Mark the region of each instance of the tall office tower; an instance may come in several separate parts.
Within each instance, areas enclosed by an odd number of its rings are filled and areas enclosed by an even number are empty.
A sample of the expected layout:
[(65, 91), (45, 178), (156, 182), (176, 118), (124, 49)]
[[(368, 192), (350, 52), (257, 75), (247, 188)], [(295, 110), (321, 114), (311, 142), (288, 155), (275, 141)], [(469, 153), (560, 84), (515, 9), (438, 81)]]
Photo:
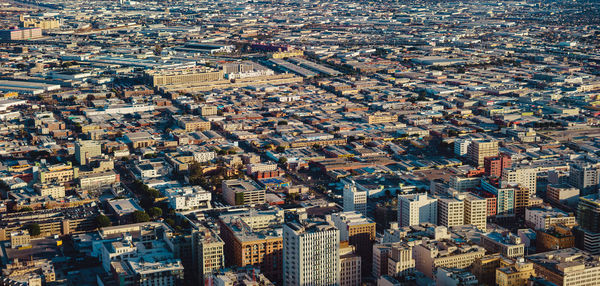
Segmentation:
[(414, 194), (410, 195), (398, 195), (398, 224), (403, 227), (406, 226), (417, 225), (421, 223), (428, 222), (435, 224), (437, 224), (437, 212), (438, 210), (436, 198), (432, 198), (425, 194)]
[(523, 217), (525, 214), (525, 209), (530, 206), (530, 199), (531, 195), (529, 189), (521, 187), (522, 186), (515, 186), (514, 189), (514, 213), (518, 216)]
[(467, 154), (467, 158), (470, 163), (474, 166), (478, 167), (482, 167), (484, 164), (484, 159), (487, 157), (493, 157), (498, 155), (498, 141), (492, 141), (488, 140), (486, 141), (475, 141), (471, 143), (468, 147)]
[(102, 155), (101, 149), (101, 145), (94, 141), (90, 140), (80, 140), (75, 143), (75, 155), (76, 159), (80, 165), (85, 165), (88, 163), (88, 159), (93, 157)]
[(439, 225), (447, 227), (460, 226), (464, 224), (464, 203), (461, 199), (454, 197), (444, 197), (442, 198), (438, 198), (438, 218), (437, 220)]
[(207, 285), (203, 284), (209, 276), (217, 270), (225, 267), (224, 246), (224, 242), (212, 229), (202, 228), (202, 229), (193, 233), (192, 240), (192, 244), (193, 252), (197, 259), (194, 263), (197, 267), (198, 281), (202, 281), (200, 285)]
[(309, 222), (301, 224), (293, 222), (291, 223), (286, 223), (283, 228), (283, 274), (285, 286), (322, 285), (340, 285), (340, 271), (339, 240), (340, 234), (338, 229), (334, 226), (324, 222)]
[(512, 168), (503, 170), (501, 180), (501, 186), (506, 187), (512, 185), (519, 185), (529, 190), (529, 196), (532, 196), (536, 194), (537, 176), (537, 168), (525, 168), (516, 167)]
[(464, 224), (470, 224), (475, 226), (482, 231), (486, 231), (487, 225), (486, 223), (487, 219), (487, 200), (474, 194), (466, 194), (464, 200)]
[(367, 191), (358, 191), (353, 181), (352, 184), (347, 184), (344, 186), (343, 199), (343, 210), (346, 212), (350, 212), (354, 211), (359, 212), (366, 216), (367, 214)]
[(376, 237), (376, 223), (359, 212), (341, 212), (339, 213), (335, 213), (330, 216), (331, 221), (340, 232), (340, 241), (347, 241), (356, 248), (356, 253), (361, 256), (362, 264), (362, 272), (367, 274), (371, 270), (373, 251), (372, 245)]
[(488, 157), (484, 158), (484, 165), (485, 175), (493, 177), (499, 177), (502, 175), (502, 171), (507, 168), (510, 168), (512, 162), (510, 156), (502, 154), (494, 157)]
[(600, 255), (600, 198), (598, 194), (594, 194), (583, 197), (580, 197), (580, 199), (577, 210), (577, 218), (578, 226), (576, 230), (576, 246), (579, 248), (596, 255)]
[(598, 186), (600, 182), (600, 171), (597, 165), (590, 164), (586, 163), (577, 163), (571, 165), (569, 170), (569, 183), (579, 189), (580, 189), (582, 195), (592, 194), (598, 190)]
[(361, 257), (355, 253), (355, 247), (348, 244), (348, 242), (340, 242), (340, 286), (356, 286), (360, 285), (361, 281)]

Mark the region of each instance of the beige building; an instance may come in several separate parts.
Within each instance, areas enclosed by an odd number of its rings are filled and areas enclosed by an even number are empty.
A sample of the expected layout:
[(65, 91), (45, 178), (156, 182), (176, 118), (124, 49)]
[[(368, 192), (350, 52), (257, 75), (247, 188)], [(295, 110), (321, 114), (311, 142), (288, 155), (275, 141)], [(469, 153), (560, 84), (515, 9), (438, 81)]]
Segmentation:
[(415, 260), (412, 255), (413, 251), (412, 247), (410, 245), (403, 243), (395, 243), (391, 248), (388, 254), (388, 261), (387, 263), (388, 267), (387, 271), (387, 275), (397, 277), (405, 274), (414, 272), (415, 268)]
[(502, 174), (501, 181), (502, 187), (506, 187), (510, 185), (518, 185), (529, 190), (529, 196), (536, 195), (537, 173), (537, 168), (530, 168), (516, 167), (509, 169), (503, 169)]
[(459, 226), (464, 224), (465, 211), (464, 210), (464, 202), (458, 198), (453, 197), (449, 198), (438, 198), (438, 217), (437, 221), (438, 225), (448, 227)]
[(57, 199), (65, 197), (65, 188), (63, 185), (49, 184), (36, 184), (35, 183), (34, 188), (38, 193), (41, 196), (49, 196), (55, 199)]
[(365, 119), (365, 121), (369, 124), (379, 124), (384, 123), (397, 122), (398, 120), (398, 116), (394, 114), (384, 113), (377, 113), (375, 114), (367, 115)]
[(469, 162), (475, 166), (480, 167), (484, 166), (484, 158), (489, 157), (497, 156), (499, 151), (498, 150), (498, 141), (487, 141), (474, 141), (468, 146), (467, 151), (467, 158)]
[(187, 132), (202, 131), (206, 131), (211, 129), (211, 122), (196, 117), (188, 116), (183, 116), (178, 118), (177, 117), (177, 122), (180, 127), (184, 129)]
[(475, 260), (484, 256), (485, 254), (485, 249), (481, 246), (465, 244), (459, 245), (450, 240), (443, 240), (439, 241), (432, 241), (414, 246), (413, 251), (414, 259), (416, 263), (416, 269), (430, 278), (434, 277), (435, 270), (439, 267), (458, 268), (467, 268), (471, 266)]
[(576, 248), (568, 248), (559, 250), (540, 253), (528, 256), (527, 260), (532, 263), (537, 277), (543, 278), (556, 285), (563, 286), (577, 286), (598, 285), (600, 278), (600, 261), (598, 257)]
[(466, 194), (464, 200), (464, 224), (470, 224), (475, 226), (482, 231), (486, 231), (487, 227), (487, 200), (476, 195), (472, 194)]
[(59, 184), (73, 181), (74, 179), (78, 177), (78, 168), (73, 167), (70, 162), (69, 163), (50, 166), (44, 166), (40, 168), (39, 173), (39, 182), (42, 184), (54, 183)]
[(11, 248), (16, 248), (27, 245), (30, 243), (30, 239), (31, 239), (29, 232), (24, 230), (19, 230), (21, 231), (11, 232), (10, 235), (10, 242)]
[(76, 159), (80, 165), (87, 165), (89, 158), (90, 158), (102, 155), (101, 145), (95, 141), (89, 140), (78, 140), (75, 144), (75, 155)]
[(197, 256), (197, 267), (198, 281), (204, 281), (207, 276), (219, 269), (225, 267), (224, 244), (223, 240), (211, 229), (204, 228), (194, 233), (192, 238), (193, 242), (192, 246), (194, 250), (193, 251)]
[(348, 242), (340, 242), (340, 286), (356, 286), (360, 285), (361, 281), (361, 257), (357, 255), (354, 251), (354, 246), (349, 245)]
[(233, 180), (226, 180), (222, 182), (222, 192), (223, 196), (228, 204), (233, 205), (244, 205), (265, 204), (265, 190), (259, 186), (253, 181), (249, 180), (239, 180), (235, 179)]
[(151, 84), (156, 87), (159, 86), (173, 85), (190, 84), (205, 82), (224, 80), (224, 73), (220, 70), (208, 68), (202, 68), (198, 69), (179, 70), (159, 71), (146, 72), (146, 76)]
[(532, 263), (526, 262), (522, 259), (513, 264), (509, 266), (496, 269), (496, 285), (501, 286), (523, 286), (527, 285), (528, 279), (533, 276), (535, 276), (535, 271)]

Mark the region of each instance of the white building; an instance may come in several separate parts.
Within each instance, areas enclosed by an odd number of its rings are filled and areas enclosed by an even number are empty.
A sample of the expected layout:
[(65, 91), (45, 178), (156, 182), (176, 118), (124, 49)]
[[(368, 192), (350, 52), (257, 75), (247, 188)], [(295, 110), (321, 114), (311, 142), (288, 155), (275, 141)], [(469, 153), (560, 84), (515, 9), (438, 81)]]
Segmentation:
[(163, 190), (163, 194), (167, 197), (170, 207), (178, 211), (189, 210), (202, 208), (203, 209), (208, 209), (212, 208), (210, 203), (212, 198), (211, 193), (206, 191), (198, 186), (191, 187), (187, 187), (167, 189)]
[(524, 168), (519, 167), (512, 169), (504, 169), (502, 172), (501, 184), (503, 188), (511, 185), (517, 184), (523, 187), (528, 189), (531, 196), (536, 194), (537, 176), (537, 168)]
[(482, 231), (486, 231), (487, 227), (487, 200), (473, 194), (466, 194), (464, 200), (464, 224), (470, 224), (475, 226)]
[(367, 214), (367, 191), (359, 191), (354, 184), (347, 184), (344, 186), (343, 199), (343, 210), (346, 212), (354, 211), (362, 213), (366, 216)]
[(307, 224), (289, 223), (285, 224), (283, 228), (283, 274), (285, 286), (318, 285), (340, 285), (339, 230), (332, 225), (322, 222), (312, 222)]
[(438, 200), (435, 198), (431, 198), (426, 194), (413, 194), (411, 195), (402, 195), (398, 196), (398, 222), (400, 226), (406, 226), (417, 225), (421, 223), (429, 222), (437, 225), (438, 209)]
[(471, 144), (471, 140), (461, 139), (457, 139), (454, 143), (454, 153), (458, 156), (464, 156), (466, 155), (468, 151), (468, 146)]

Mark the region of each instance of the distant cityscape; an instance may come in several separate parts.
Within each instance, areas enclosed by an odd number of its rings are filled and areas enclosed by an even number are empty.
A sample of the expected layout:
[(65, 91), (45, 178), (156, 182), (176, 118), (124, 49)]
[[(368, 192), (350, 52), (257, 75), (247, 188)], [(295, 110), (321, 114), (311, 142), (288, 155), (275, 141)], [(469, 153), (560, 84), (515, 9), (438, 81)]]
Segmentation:
[(600, 2), (593, 0), (451, 1), (359, 0), (184, 0), (162, 1), (0, 0), (0, 286), (270, 286), (585, 286), (600, 285)]

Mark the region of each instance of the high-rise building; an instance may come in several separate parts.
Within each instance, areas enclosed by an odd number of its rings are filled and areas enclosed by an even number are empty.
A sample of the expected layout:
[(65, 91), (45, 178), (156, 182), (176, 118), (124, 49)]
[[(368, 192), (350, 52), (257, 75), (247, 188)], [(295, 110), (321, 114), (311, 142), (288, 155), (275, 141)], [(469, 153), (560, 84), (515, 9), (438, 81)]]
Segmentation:
[(398, 277), (415, 271), (415, 261), (412, 255), (412, 246), (405, 243), (394, 243), (391, 247), (388, 256), (388, 261), (387, 263), (388, 267), (387, 271), (387, 275), (395, 277)]
[(339, 230), (334, 226), (324, 222), (306, 222), (302, 224), (293, 222), (284, 224), (283, 229), (283, 274), (285, 286), (316, 285), (340, 285), (340, 279)]
[(511, 159), (509, 155), (502, 154), (494, 157), (488, 157), (484, 158), (484, 171), (486, 176), (496, 177), (500, 177), (502, 175), (502, 171), (507, 168), (511, 167)]
[(348, 241), (350, 245), (354, 246), (356, 249), (356, 253), (362, 258), (362, 269), (363, 273), (368, 273), (371, 269), (373, 243), (376, 237), (376, 223), (369, 219), (359, 212), (343, 212), (339, 213), (335, 213), (331, 215), (331, 222), (339, 229), (340, 237), (340, 241)]
[(569, 184), (579, 189), (581, 194), (584, 195), (592, 194), (598, 190), (598, 186), (600, 182), (600, 171), (598, 166), (596, 165), (585, 163), (576, 163), (569, 166)]
[(537, 168), (528, 168), (514, 167), (516, 168), (505, 169), (502, 171), (502, 175), (501, 182), (502, 187), (506, 187), (514, 185), (518, 185), (529, 190), (529, 196), (532, 196), (536, 194), (537, 176)]
[(600, 198), (598, 194), (588, 195), (580, 198), (577, 211), (577, 216), (578, 228), (576, 232), (576, 246), (579, 248), (596, 255), (600, 255)]
[(498, 141), (493, 141), (487, 140), (485, 141), (475, 141), (470, 144), (467, 149), (467, 158), (470, 163), (474, 166), (479, 167), (484, 167), (484, 159), (487, 157), (493, 157), (498, 155)]
[(194, 254), (197, 255), (197, 261), (195, 262), (197, 266), (198, 281), (205, 282), (209, 275), (213, 273), (217, 270), (225, 267), (224, 246), (224, 242), (212, 229), (205, 228), (192, 234), (192, 245)]
[(360, 285), (361, 281), (361, 257), (355, 253), (355, 247), (348, 244), (348, 242), (340, 242), (340, 286), (356, 286)]
[(467, 155), (468, 150), (468, 146), (473, 142), (471, 140), (463, 139), (456, 139), (454, 143), (454, 153), (458, 156), (463, 156)]
[(436, 198), (432, 198), (425, 194), (414, 194), (412, 195), (398, 195), (398, 222), (400, 226), (406, 226), (417, 225), (421, 223), (429, 222), (437, 225), (438, 200)]
[(85, 165), (88, 163), (88, 159), (94, 157), (102, 155), (101, 145), (95, 141), (89, 140), (80, 140), (75, 143), (75, 155), (76, 159), (80, 165)]
[(474, 194), (466, 194), (464, 200), (464, 224), (470, 224), (475, 226), (479, 229), (483, 231), (487, 230), (487, 200), (478, 196)]
[(353, 182), (352, 184), (347, 184), (344, 186), (343, 199), (343, 208), (345, 212), (355, 211), (361, 213), (366, 216), (367, 214), (367, 191), (361, 191), (357, 190), (356, 186)]
[(282, 281), (282, 258), (283, 240), (282, 235), (283, 213), (276, 210), (261, 211), (251, 210), (223, 214), (219, 217), (220, 231), (220, 236), (225, 244), (225, 253), (226, 265), (231, 266), (244, 267), (250, 265), (259, 268), (261, 272), (268, 278), (275, 283)]
[(438, 199), (438, 225), (444, 226), (446, 227), (459, 226), (464, 224), (465, 211), (464, 210), (464, 203), (461, 199), (454, 197), (444, 197)]

